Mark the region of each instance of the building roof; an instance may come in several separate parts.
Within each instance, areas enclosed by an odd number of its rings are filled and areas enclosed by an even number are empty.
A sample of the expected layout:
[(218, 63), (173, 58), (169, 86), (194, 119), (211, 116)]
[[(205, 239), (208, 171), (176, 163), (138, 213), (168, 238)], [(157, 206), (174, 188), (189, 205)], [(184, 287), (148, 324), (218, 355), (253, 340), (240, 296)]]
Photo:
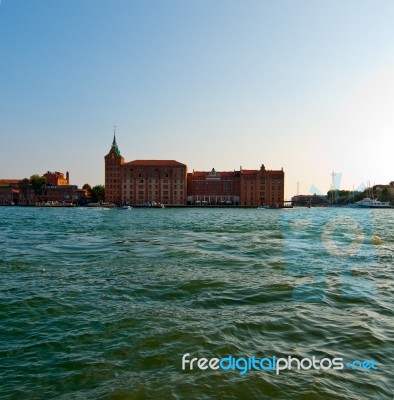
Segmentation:
[(110, 150), (107, 156), (106, 157), (110, 154), (111, 154), (112, 149), (113, 150), (117, 156), (122, 157), (117, 144), (116, 139), (115, 132), (114, 130), (114, 135), (112, 145)]
[(134, 160), (132, 161), (124, 164), (124, 165), (143, 166), (181, 166), (185, 167), (186, 165), (179, 162), (175, 160)]
[(44, 175), (44, 176), (49, 175), (60, 177), (58, 176), (64, 176), (64, 173), (56, 171), (55, 172), (49, 171), (47, 171)]
[(243, 169), (239, 172), (241, 172), (241, 174), (250, 175), (254, 175), (258, 173), (258, 170), (247, 170)]
[[(225, 177), (231, 176), (235, 176), (240, 171), (216, 171), (218, 175), (218, 177), (222, 177), (227, 176)], [(209, 176), (209, 171), (194, 171), (187, 174), (194, 177), (204, 177)]]
[(13, 184), (17, 184), (23, 179), (0, 179), (0, 185), (2, 184), (6, 184), (8, 185)]

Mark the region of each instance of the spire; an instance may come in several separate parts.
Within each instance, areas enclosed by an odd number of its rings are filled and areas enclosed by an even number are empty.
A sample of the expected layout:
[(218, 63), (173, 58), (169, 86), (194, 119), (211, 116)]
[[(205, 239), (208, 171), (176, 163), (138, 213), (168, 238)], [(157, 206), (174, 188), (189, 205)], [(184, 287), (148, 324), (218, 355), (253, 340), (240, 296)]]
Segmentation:
[(121, 157), (120, 150), (119, 152), (118, 146), (116, 140), (116, 125), (114, 125), (114, 134), (113, 141), (112, 145), (111, 150), (114, 150), (116, 154), (120, 157)]
[(114, 125), (114, 136), (113, 140), (112, 147), (117, 147), (116, 136), (116, 125)]

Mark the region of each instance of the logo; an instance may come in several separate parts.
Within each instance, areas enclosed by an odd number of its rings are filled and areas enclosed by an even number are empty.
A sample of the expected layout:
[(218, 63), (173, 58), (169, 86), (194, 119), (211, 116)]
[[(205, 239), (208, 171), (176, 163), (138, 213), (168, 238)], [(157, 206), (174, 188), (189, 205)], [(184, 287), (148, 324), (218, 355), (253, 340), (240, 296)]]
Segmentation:
[(286, 370), (310, 370), (310, 369), (327, 371), (328, 370), (343, 370), (347, 369), (354, 370), (362, 370), (366, 371), (379, 369), (376, 360), (354, 360), (345, 362), (342, 357), (335, 357), (333, 358), (327, 357), (319, 359), (315, 356), (300, 359), (290, 356), (285, 357), (267, 356), (260, 358), (254, 356), (248, 357), (235, 357), (231, 355), (221, 358), (204, 358), (192, 357), (190, 353), (185, 353), (182, 357), (182, 370), (206, 370), (239, 371), (240, 375), (244, 375), (250, 371), (272, 371), (277, 375)]
[[(340, 178), (336, 183), (333, 199), (329, 207), (295, 208), (287, 211), (282, 214), (280, 229), (284, 240), (284, 254), (286, 271), (298, 281), (292, 295), (294, 301), (309, 302), (320, 302), (325, 300), (328, 291), (346, 298), (362, 298), (374, 296), (375, 290), (374, 286), (367, 278), (368, 269), (376, 263), (375, 251), (373, 242), (372, 211), (368, 209), (363, 209), (337, 206)], [(312, 189), (315, 194), (317, 190), (313, 185)]]

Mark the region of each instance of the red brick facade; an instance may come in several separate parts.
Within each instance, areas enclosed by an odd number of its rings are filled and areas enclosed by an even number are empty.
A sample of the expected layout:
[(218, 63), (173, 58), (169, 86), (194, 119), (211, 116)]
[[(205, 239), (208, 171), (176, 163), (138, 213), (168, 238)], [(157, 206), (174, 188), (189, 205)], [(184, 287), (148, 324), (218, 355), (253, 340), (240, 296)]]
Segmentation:
[(187, 180), (187, 205), (240, 205), (240, 171), (226, 172), (218, 172), (213, 169), (209, 172), (196, 172), (188, 173)]
[(284, 205), (284, 170), (266, 170), (263, 164), (259, 170), (241, 170), (240, 173), (241, 178), (240, 187), (240, 205), (245, 206), (258, 206), (262, 205), (274, 207), (279, 205), (279, 207)]
[(135, 205), (143, 205), (159, 203), (173, 205), (185, 205), (186, 199), (186, 177), (187, 169), (186, 165), (174, 160), (136, 160), (126, 163), (120, 153), (114, 136), (113, 143), (109, 153), (105, 157), (105, 199), (107, 202), (124, 203)]
[(19, 205), (33, 205), (39, 202), (52, 202), (67, 203), (71, 203), (75, 202), (79, 200), (78, 191), (78, 187), (75, 185), (67, 185), (53, 186), (49, 185), (43, 187), (40, 194), (36, 195), (30, 185), (25, 192), (19, 191)]
[(17, 204), (19, 200), (19, 190), (14, 188), (10, 186), (4, 186), (0, 185), (0, 205), (6, 205)]
[(266, 170), (263, 164), (259, 170), (248, 170), (216, 172), (214, 168), (209, 172), (192, 172), (187, 174), (187, 169), (186, 165), (174, 160), (137, 160), (126, 163), (120, 153), (114, 136), (113, 144), (109, 152), (105, 157), (105, 198), (106, 202), (136, 204), (159, 203), (173, 205), (224, 205), (257, 206), (263, 205), (275, 207), (284, 205), (284, 170)]
[(108, 202), (114, 202), (118, 203), (122, 202), (122, 172), (124, 163), (124, 159), (121, 155), (116, 142), (115, 135), (114, 138), (113, 143), (109, 153), (105, 157), (105, 200)]
[(274, 171), (265, 169), (263, 164), (260, 170), (244, 170), (229, 172), (218, 172), (213, 169), (209, 172), (193, 172), (188, 174), (187, 181), (187, 204), (192, 205), (228, 205), (253, 206), (267, 205), (268, 206), (283, 206), (284, 202), (284, 174), (283, 170)]
[(51, 172), (49, 171), (43, 175), (45, 179), (46, 183), (46, 185), (57, 186), (65, 185), (69, 185), (69, 172), (66, 173), (66, 177), (64, 177), (64, 174), (60, 172)]
[(185, 205), (186, 193), (186, 165), (174, 160), (136, 160), (123, 165), (122, 194), (122, 201), (132, 204), (157, 203), (176, 205)]

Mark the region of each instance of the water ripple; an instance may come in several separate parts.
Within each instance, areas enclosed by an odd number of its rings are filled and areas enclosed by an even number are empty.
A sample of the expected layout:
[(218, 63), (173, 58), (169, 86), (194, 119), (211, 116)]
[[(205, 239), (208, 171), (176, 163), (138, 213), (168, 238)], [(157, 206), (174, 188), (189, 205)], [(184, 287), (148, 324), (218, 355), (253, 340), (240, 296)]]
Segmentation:
[[(221, 209), (134, 209), (126, 213), (110, 210), (88, 209), (53, 209), (0, 207), (0, 326), (0, 397), (8, 399), (30, 398), (35, 399), (237, 399), (392, 399), (394, 354), (393, 286), (394, 256), (393, 211), (389, 210), (370, 213), (346, 209), (272, 211)], [(346, 360), (373, 359), (378, 362), (379, 371), (285, 371), (279, 376), (271, 371), (253, 371), (241, 376), (238, 371), (181, 371), (181, 356), (187, 352), (197, 357), (255, 356), (342, 357)], [(346, 258), (331, 255), (330, 248), (348, 250), (359, 238), (346, 229), (370, 216), (368, 236), (358, 253)], [(342, 231), (333, 229), (329, 247), (325, 246), (321, 229), (327, 221), (345, 221)], [(370, 239), (371, 234), (379, 236), (383, 242), (375, 245)]]

